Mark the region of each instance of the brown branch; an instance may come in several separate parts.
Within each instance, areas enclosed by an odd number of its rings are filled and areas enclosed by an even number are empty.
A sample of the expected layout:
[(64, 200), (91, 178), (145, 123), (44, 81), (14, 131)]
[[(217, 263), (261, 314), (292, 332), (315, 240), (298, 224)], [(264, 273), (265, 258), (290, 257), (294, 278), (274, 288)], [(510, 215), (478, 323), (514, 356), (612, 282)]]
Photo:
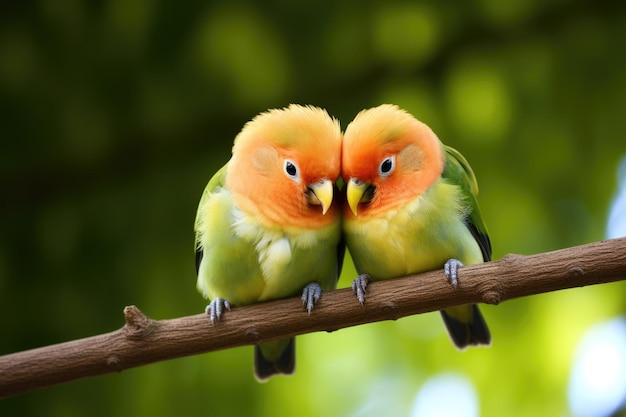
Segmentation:
[(233, 309), (213, 326), (205, 314), (158, 321), (150, 319), (133, 306), (124, 308), (126, 323), (121, 329), (110, 333), (7, 355), (0, 357), (0, 399), (49, 386), (92, 376), (115, 372), (163, 360), (267, 341), (317, 331), (330, 331), (371, 322), (396, 319), (410, 315), (434, 311), (451, 306), (472, 303), (497, 304), (505, 300), (563, 289), (611, 282), (626, 279), (626, 238), (619, 238), (531, 256), (508, 255), (498, 261), (465, 267), (459, 271), (459, 287), (455, 289), (449, 285), (440, 270), (399, 279), (370, 283), (365, 304), (361, 307), (349, 288), (324, 293), (314, 310), (309, 316), (297, 297)]

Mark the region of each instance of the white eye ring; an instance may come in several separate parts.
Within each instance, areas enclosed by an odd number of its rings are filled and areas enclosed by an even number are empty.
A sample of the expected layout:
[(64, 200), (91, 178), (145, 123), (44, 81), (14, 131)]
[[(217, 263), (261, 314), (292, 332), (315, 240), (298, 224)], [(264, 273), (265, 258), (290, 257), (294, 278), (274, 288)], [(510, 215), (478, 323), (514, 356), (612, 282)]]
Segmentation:
[(379, 175), (384, 178), (388, 176), (394, 171), (395, 167), (395, 156), (391, 156), (386, 158), (380, 163), (379, 168)]
[(287, 176), (291, 179), (295, 181), (297, 181), (300, 179), (300, 175), (299, 170), (297, 166), (293, 161), (289, 160), (285, 160), (284, 165), (284, 170)]

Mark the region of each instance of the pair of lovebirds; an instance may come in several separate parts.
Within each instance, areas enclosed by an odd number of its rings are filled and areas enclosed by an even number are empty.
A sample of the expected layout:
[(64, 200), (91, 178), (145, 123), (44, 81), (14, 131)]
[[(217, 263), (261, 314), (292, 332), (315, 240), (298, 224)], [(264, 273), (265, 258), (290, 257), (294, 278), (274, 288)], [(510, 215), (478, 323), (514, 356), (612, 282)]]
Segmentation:
[[(364, 302), (368, 282), (443, 268), (451, 284), (457, 286), (457, 266), (491, 260), (491, 245), (478, 209), (476, 179), (465, 158), (455, 150), (442, 144), (430, 128), (396, 105), (383, 105), (360, 112), (342, 134), (338, 121), (321, 108), (291, 104), (288, 108), (266, 111), (247, 123), (235, 139), (231, 159), (210, 180), (200, 200), (195, 223), (197, 287), (211, 302), (206, 308), (212, 322), (218, 320), (231, 305), (238, 306), (302, 294), (303, 303), (310, 312), (322, 291), (336, 288), (346, 244), (359, 274), (352, 285), (359, 301)], [(457, 347), (490, 343), (490, 333), (476, 305), (467, 305), (440, 311), (452, 340)], [(293, 338), (255, 345), (255, 376), (263, 381), (276, 373), (292, 374), (295, 366), (295, 346)], [(336, 184), (340, 177), (344, 184), (340, 192)]]

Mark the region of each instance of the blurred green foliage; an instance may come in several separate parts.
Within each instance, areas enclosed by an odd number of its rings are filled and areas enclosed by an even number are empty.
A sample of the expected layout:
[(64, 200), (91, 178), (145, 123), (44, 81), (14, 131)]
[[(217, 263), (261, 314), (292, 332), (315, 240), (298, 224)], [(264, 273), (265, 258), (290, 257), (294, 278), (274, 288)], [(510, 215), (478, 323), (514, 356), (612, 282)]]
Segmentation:
[[(430, 125), (444, 142), (462, 150), (475, 169), (481, 189), (480, 202), (492, 238), (495, 260), (507, 253), (531, 254), (603, 239), (608, 208), (615, 191), (617, 161), (625, 153), (624, 116), (626, 105), (626, 5), (615, 1), (388, 1), (336, 2), (324, 1), (210, 2), (41, 0), (36, 2), (6, 1), (0, 7), (0, 333), (0, 355), (111, 331), (122, 325), (122, 307), (133, 303), (155, 319), (200, 313), (206, 303), (196, 291), (193, 261), (193, 221), (199, 196), (212, 173), (229, 159), (232, 140), (244, 123), (260, 111), (294, 102), (324, 106), (346, 126), (359, 110), (386, 102), (399, 104)], [(619, 283), (530, 297), (482, 308), (493, 332), (493, 347), (459, 352), (452, 347), (436, 313), (298, 338), (297, 375), (259, 384), (252, 378), (252, 349), (247, 347), (184, 358), (47, 389), (2, 401), (0, 414), (14, 416), (207, 415), (336, 416), (407, 415), (420, 386), (435, 372), (450, 371), (465, 375), (475, 386), (483, 416), (550, 416), (567, 414), (566, 385), (575, 346), (589, 323), (625, 312), (624, 285)], [(356, 273), (348, 261), (339, 286), (347, 286)]]

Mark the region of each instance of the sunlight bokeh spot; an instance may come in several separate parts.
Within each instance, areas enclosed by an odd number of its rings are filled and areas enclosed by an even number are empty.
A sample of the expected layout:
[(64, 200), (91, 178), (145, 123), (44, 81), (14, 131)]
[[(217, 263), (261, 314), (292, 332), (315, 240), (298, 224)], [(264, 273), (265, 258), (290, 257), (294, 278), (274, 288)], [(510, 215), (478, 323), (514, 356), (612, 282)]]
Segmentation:
[(575, 417), (600, 417), (609, 416), (626, 400), (626, 320), (621, 318), (597, 324), (587, 332), (578, 346), (570, 379), (568, 391), (569, 405)]
[(477, 396), (473, 384), (465, 377), (459, 374), (449, 373), (441, 373), (429, 379), (421, 388), (416, 397), (411, 415), (411, 417), (475, 417), (479, 415), (479, 406)]
[(487, 62), (488, 57), (471, 56), (454, 65), (448, 76), (446, 88), (448, 105), (451, 118), (461, 135), (483, 143), (494, 143), (504, 140), (510, 128), (514, 112), (512, 99), (504, 72), (494, 63)]
[(432, 55), (439, 44), (440, 38), (440, 32), (436, 16), (432, 9), (415, 4), (399, 5), (390, 6), (390, 3), (385, 3), (385, 7), (380, 9), (375, 15), (373, 27), (374, 48), (380, 57), (387, 62), (401, 66), (411, 66), (418, 65)]

